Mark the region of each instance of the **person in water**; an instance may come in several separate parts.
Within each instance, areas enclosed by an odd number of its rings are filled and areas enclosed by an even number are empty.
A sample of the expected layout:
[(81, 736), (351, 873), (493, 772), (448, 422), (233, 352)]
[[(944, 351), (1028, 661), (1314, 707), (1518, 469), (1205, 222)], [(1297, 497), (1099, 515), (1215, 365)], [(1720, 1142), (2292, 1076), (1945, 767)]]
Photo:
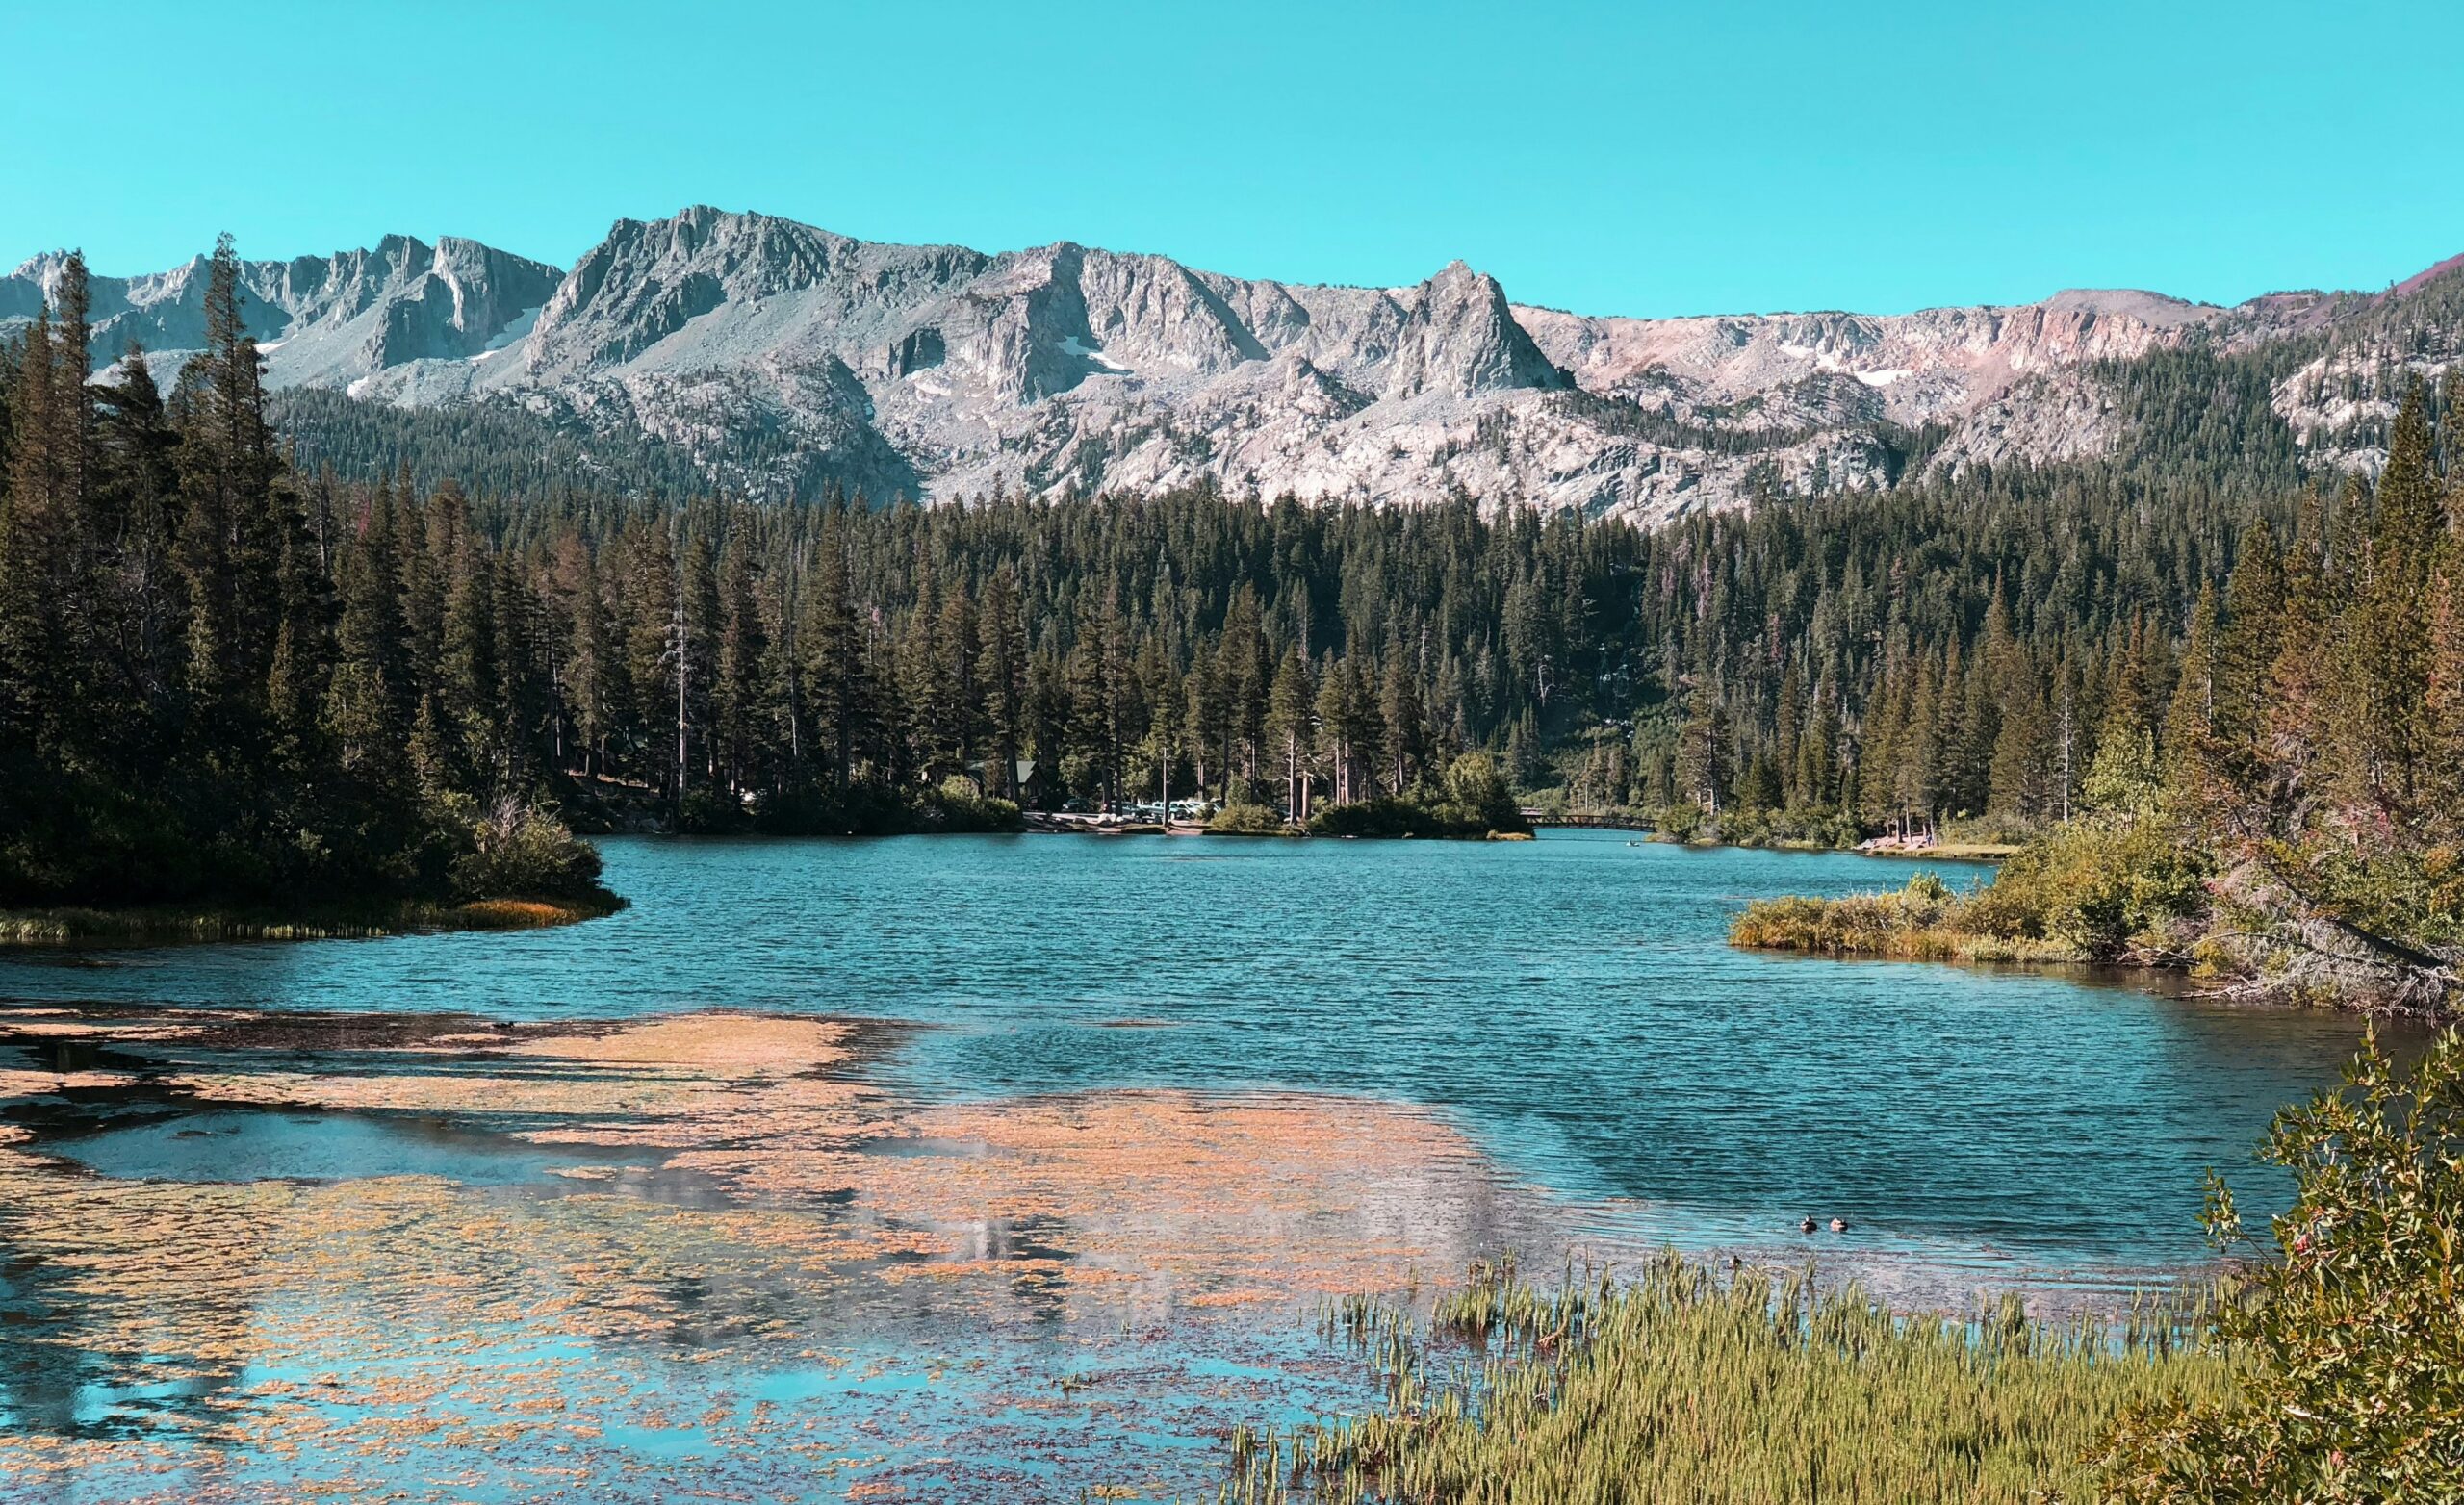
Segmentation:
[(1800, 1227), (1802, 1233), (1810, 1234), (1816, 1231), (1816, 1221), (1811, 1215), (1808, 1215), (1803, 1218)]
[(1830, 1222), (1830, 1230), (1836, 1235), (1847, 1231), (1848, 1225), (1844, 1219), (1835, 1215)]

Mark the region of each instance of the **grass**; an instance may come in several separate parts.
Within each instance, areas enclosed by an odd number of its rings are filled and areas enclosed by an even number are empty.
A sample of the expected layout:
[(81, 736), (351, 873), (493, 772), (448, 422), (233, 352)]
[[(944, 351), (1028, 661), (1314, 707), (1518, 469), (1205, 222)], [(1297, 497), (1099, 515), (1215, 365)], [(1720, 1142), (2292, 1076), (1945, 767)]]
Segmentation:
[(94, 941), (241, 941), (364, 938), (428, 931), (496, 931), (551, 927), (602, 917), (623, 907), (623, 901), (501, 898), (453, 905), (416, 901), (286, 910), (170, 906), (112, 908), (67, 907), (0, 910), (0, 945), (49, 945)]
[(1723, 1501), (1739, 1505), (1936, 1501), (2002, 1505), (2095, 1497), (2096, 1459), (2115, 1421), (2131, 1409), (2172, 1400), (2222, 1400), (2240, 1384), (2236, 1362), (2195, 1341), (2198, 1313), (2187, 1307), (2139, 1308), (2119, 1323), (2034, 1321), (2012, 1300), (1962, 1319), (1894, 1316), (1853, 1288), (1817, 1294), (1806, 1277), (1745, 1271), (1726, 1281), (1672, 1253), (1622, 1284), (1605, 1279), (1543, 1291), (1519, 1280), (1510, 1264), (1475, 1268), (1469, 1285), (1439, 1300), (1425, 1332), (1404, 1311), (1355, 1299), (1325, 1311), (1323, 1326), (1368, 1353), (1387, 1387), (1386, 1406), (1359, 1418), (1235, 1434), (1225, 1505), (1309, 1500), (1322, 1505), (1583, 1505), (1629, 1501)]
[(2076, 963), (2092, 959), (2084, 950), (2063, 939), (1997, 933), (1967, 925), (1961, 900), (1947, 895), (1938, 878), (1922, 872), (1908, 887), (1897, 891), (1862, 893), (1828, 899), (1794, 896), (1753, 901), (1731, 925), (1730, 943), (1744, 948), (1792, 951), (1830, 957), (1861, 957), (1890, 959), (1973, 962)]
[(2201, 936), (2214, 925), (2207, 885), (2214, 867), (2174, 823), (2149, 813), (2090, 815), (2039, 834), (2002, 864), (1991, 880), (1954, 893), (1938, 874), (1920, 869), (1901, 890), (1825, 899), (1795, 897), (1755, 902), (1732, 924), (1731, 940), (1738, 946), (1900, 959), (2042, 963), (2089, 962), (2181, 969), (2194, 963)]

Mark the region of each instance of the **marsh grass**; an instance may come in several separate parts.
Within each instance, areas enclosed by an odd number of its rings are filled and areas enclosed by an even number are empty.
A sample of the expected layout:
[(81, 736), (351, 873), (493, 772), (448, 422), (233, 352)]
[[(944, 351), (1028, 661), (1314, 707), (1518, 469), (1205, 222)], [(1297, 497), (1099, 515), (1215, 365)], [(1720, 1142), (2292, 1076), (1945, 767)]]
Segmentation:
[(1900, 959), (2045, 963), (2083, 962), (2189, 968), (2213, 919), (2206, 885), (2213, 864), (2173, 822), (2153, 812), (2090, 814), (2047, 830), (2018, 849), (1988, 881), (1955, 892), (1931, 871), (1920, 871), (1899, 891), (1819, 899), (1798, 897), (1755, 902), (1732, 923), (1731, 939), (1739, 946)]
[(1424, 1332), (1400, 1309), (1352, 1303), (1322, 1316), (1322, 1329), (1368, 1355), (1386, 1388), (1385, 1407), (1362, 1417), (1235, 1434), (1223, 1503), (1558, 1505), (1633, 1501), (1828, 1502), (2038, 1502), (2093, 1497), (2092, 1459), (2122, 1414), (2156, 1403), (2221, 1399), (2236, 1390), (2236, 1363), (2196, 1342), (2200, 1313), (2194, 1304), (2141, 1305), (2118, 1321), (2038, 1322), (2011, 1300), (1961, 1319), (1893, 1316), (1855, 1288), (1820, 1293), (1805, 1276), (1742, 1271), (1729, 1280), (1671, 1254), (1626, 1280), (1572, 1280), (1547, 1291), (1519, 1279), (1511, 1264), (1475, 1268), (1467, 1286), (1439, 1298)]
[(0, 945), (53, 945), (90, 942), (242, 941), (367, 938), (419, 931), (533, 929), (575, 923), (614, 913), (623, 901), (606, 898), (491, 899), (457, 905), (418, 902), (286, 911), (180, 906), (140, 906), (124, 908), (57, 907), (0, 911)]
[(1861, 893), (1827, 899), (1794, 896), (1754, 901), (1732, 924), (1730, 942), (1743, 948), (1791, 951), (1832, 957), (1863, 957), (1886, 959), (1974, 962), (2079, 963), (2092, 959), (2085, 950), (2063, 939), (1993, 932), (1973, 927), (1960, 899), (1943, 895), (1938, 879), (1922, 872), (1907, 888), (1895, 891)]

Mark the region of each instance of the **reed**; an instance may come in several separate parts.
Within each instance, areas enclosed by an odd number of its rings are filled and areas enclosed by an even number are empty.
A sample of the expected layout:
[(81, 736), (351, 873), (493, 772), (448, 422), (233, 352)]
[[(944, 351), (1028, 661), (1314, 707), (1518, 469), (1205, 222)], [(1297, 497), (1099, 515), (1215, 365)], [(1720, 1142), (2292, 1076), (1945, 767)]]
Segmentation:
[(1628, 1501), (1817, 1502), (2041, 1502), (2093, 1497), (2093, 1457), (2121, 1414), (2155, 1402), (2221, 1400), (2238, 1386), (2238, 1362), (2200, 1343), (2196, 1303), (2141, 1304), (2118, 1320), (2036, 1321), (2010, 1299), (1960, 1318), (1893, 1316), (1855, 1288), (1821, 1293), (1806, 1276), (1743, 1271), (1729, 1279), (1670, 1254), (1625, 1280), (1569, 1278), (1551, 1290), (1529, 1285), (1508, 1263), (1475, 1267), (1467, 1285), (1439, 1298), (1424, 1332), (1399, 1309), (1345, 1305), (1321, 1329), (1360, 1346), (1381, 1376), (1387, 1399), (1374, 1414), (1291, 1428), (1236, 1432), (1221, 1504), (1573, 1505)]
[(1742, 948), (1793, 951), (1823, 956), (1931, 961), (2075, 963), (2092, 959), (2086, 950), (2066, 939), (2006, 932), (1979, 924), (1969, 896), (1952, 896), (1935, 875), (1921, 872), (1907, 887), (1897, 891), (1859, 893), (1828, 899), (1794, 896), (1754, 901), (1732, 922), (1730, 943)]
[(416, 931), (526, 929), (576, 923), (615, 912), (623, 901), (561, 898), (549, 900), (495, 899), (453, 905), (415, 901), (303, 910), (295, 913), (175, 906), (141, 906), (123, 908), (62, 907), (0, 911), (0, 945), (57, 945), (86, 942), (278, 941), (376, 937)]

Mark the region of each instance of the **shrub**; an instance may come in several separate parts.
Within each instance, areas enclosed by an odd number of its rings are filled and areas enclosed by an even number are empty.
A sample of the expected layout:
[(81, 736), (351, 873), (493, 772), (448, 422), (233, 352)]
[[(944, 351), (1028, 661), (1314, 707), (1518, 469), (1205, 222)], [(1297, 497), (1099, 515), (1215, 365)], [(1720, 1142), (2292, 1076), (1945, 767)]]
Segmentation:
[(1308, 824), (1311, 834), (1328, 836), (1479, 838), (1493, 831), (1521, 832), (1529, 829), (1499, 764), (1485, 753), (1472, 753), (1456, 758), (1439, 787), (1422, 787), (1412, 798), (1385, 796), (1324, 808)]
[[(2271, 1226), (2272, 1248), (2219, 1310), (2213, 1338), (2254, 1364), (2231, 1400), (2152, 1406), (2130, 1415), (2117, 1430), (2104, 1460), (2110, 1497), (2125, 1502), (2464, 1500), (2464, 1295), (2459, 1295), (2459, 1255), (2464, 1252), (2464, 1039), (2451, 1029), (2406, 1075), (2369, 1038), (2339, 1088), (2279, 1113), (2263, 1153), (2296, 1177), (2296, 1203)], [(2207, 1225), (2228, 1252), (2246, 1242), (2231, 1191), (2212, 1177)]]
[(606, 894), (598, 881), (602, 869), (601, 855), (592, 845), (573, 835), (552, 812), (517, 800), (505, 799), (467, 824), (469, 847), (452, 863), (451, 876), (455, 898), (465, 901), (518, 898), (598, 900)]
[(1444, 801), (1439, 813), (1450, 824), (1475, 833), (1527, 830), (1528, 827), (1502, 770), (1490, 754), (1476, 752), (1457, 756), (1446, 773)]
[(1010, 800), (982, 795), (972, 778), (953, 775), (925, 797), (918, 811), (925, 829), (950, 832), (998, 832), (1017, 830), (1024, 825), (1021, 807)]
[(1701, 805), (1687, 802), (1663, 806), (1656, 813), (1653, 824), (1656, 832), (1664, 839), (1681, 843), (1690, 841), (1702, 830), (1707, 820), (1707, 814)]
[(1245, 835), (1289, 835), (1293, 829), (1280, 811), (1267, 804), (1244, 803), (1226, 805), (1212, 818), (1207, 829), (1211, 833)]
[(1380, 798), (1326, 806), (1312, 817), (1308, 828), (1310, 834), (1320, 836), (1398, 837), (1441, 834), (1428, 811), (1414, 802), (1391, 797)]
[(706, 784), (688, 787), (679, 806), (675, 824), (679, 833), (703, 834), (721, 834), (741, 830), (748, 824), (743, 801), (733, 792)]
[(2210, 862), (2169, 823), (2154, 818), (2120, 821), (2092, 818), (2063, 826), (2027, 844), (2003, 864), (1994, 882), (1978, 895), (1963, 917), (1963, 928), (1982, 935), (2056, 941), (2093, 961), (2112, 961), (2131, 953), (2172, 955), (2186, 944), (2175, 931), (2204, 909)]

